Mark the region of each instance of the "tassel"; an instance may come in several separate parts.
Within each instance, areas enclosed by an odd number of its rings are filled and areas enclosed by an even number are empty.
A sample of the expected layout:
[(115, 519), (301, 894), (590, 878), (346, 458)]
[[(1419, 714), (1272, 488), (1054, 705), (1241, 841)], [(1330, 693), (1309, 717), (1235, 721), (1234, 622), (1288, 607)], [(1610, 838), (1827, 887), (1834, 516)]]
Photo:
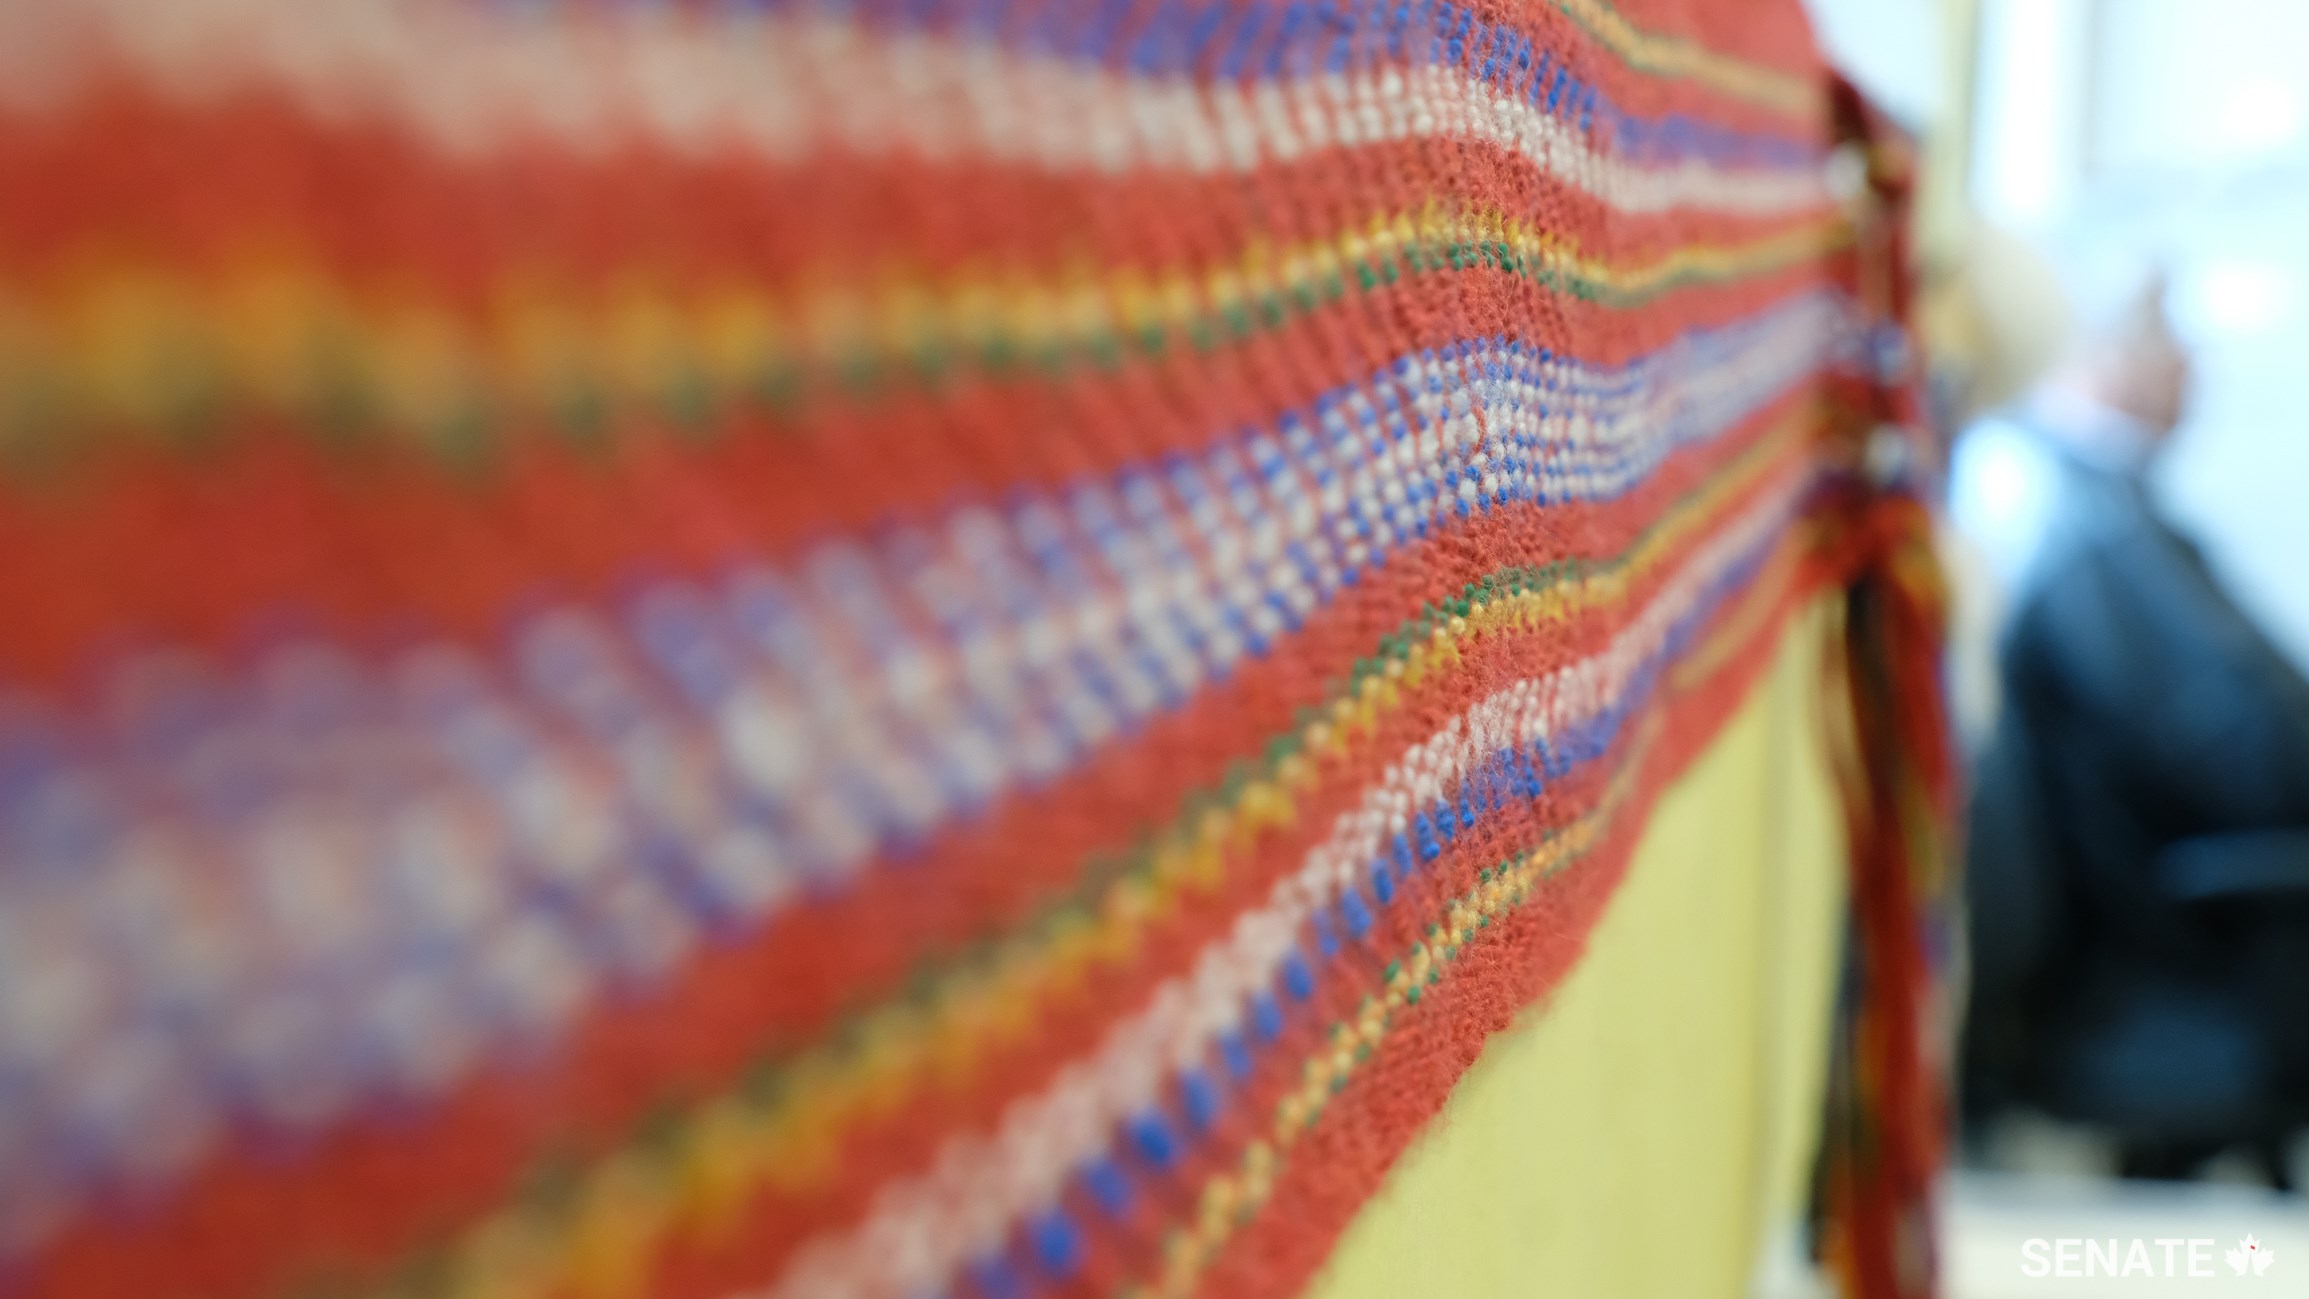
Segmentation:
[(1846, 574), (1840, 653), (1831, 655), (1827, 684), (1846, 828), (1850, 876), (1850, 914), (1814, 1200), (1814, 1252), (1848, 1299), (1926, 1299), (1937, 1291), (1933, 1190), (1947, 1144), (1948, 1034), (1941, 994), (1952, 944), (1951, 832), (1957, 780), (1941, 685), (1945, 594), (1931, 543), (1933, 521), (1921, 498), (1921, 409), (1908, 330), (1907, 208), (1912, 170), (1903, 140), (1841, 84), (1835, 105), (1845, 138), (1867, 160), (1867, 189), (1856, 204), (1852, 282), (1870, 321), (1873, 344), (1851, 417), (1854, 469), (1825, 552)]

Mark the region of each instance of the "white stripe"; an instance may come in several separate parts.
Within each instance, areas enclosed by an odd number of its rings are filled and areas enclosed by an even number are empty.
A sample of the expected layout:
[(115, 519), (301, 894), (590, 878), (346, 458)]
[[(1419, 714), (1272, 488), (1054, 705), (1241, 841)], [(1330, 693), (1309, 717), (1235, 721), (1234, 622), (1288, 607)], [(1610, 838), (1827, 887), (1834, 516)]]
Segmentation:
[(1697, 159), (1640, 165), (1592, 148), (1568, 122), (1456, 68), (1434, 64), (1248, 84), (1148, 78), (967, 41), (910, 33), (875, 34), (823, 15), (709, 16), (662, 4), (615, 16), (525, 13), (513, 5), (284, 0), (34, 0), (0, 26), (0, 106), (69, 98), (92, 49), (113, 49), (160, 85), (199, 96), (239, 82), (284, 84), (322, 115), (382, 115), (411, 122), (438, 146), (458, 154), (492, 154), (544, 139), (582, 154), (611, 151), (634, 137), (703, 157), (739, 150), (790, 163), (832, 147), (867, 157), (907, 156), (936, 164), (981, 159), (1067, 172), (1124, 173), (1155, 168), (1201, 174), (1248, 171), (1336, 146), (1440, 138), (1488, 140), (1526, 158), (1543, 172), (1627, 214), (1697, 209), (1752, 215), (1791, 214), (1827, 203), (1821, 166), (1728, 166)]

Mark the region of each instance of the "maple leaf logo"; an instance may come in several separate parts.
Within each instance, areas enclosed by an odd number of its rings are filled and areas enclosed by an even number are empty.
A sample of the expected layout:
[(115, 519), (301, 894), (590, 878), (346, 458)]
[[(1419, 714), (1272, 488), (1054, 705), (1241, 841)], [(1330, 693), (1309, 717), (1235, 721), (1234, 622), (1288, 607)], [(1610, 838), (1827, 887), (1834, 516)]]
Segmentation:
[(2225, 1252), (2225, 1258), (2235, 1274), (2241, 1276), (2249, 1272), (2256, 1276), (2265, 1274), (2274, 1261), (2274, 1251), (2261, 1245), (2255, 1236), (2249, 1235), (2240, 1241), (2238, 1247)]

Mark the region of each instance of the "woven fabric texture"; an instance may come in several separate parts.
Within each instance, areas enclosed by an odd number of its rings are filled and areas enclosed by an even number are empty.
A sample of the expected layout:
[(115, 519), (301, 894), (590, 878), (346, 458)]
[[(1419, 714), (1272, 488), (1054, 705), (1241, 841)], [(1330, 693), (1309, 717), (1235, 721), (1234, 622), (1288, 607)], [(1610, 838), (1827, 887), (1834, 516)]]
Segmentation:
[(1294, 1293), (1491, 1035), (1576, 965), (1654, 799), (1746, 695), (1789, 611), (1881, 564), (1889, 532), (1856, 468), (1898, 356), (1848, 199), (1830, 190), (1838, 119), (1797, 0), (1015, 1), (17, 0), (0, 15), (0, 1293), (32, 1299), (661, 1299)]
[(1788, 622), (1773, 663), (1706, 748), (1661, 794), (1579, 962), (1508, 1030), (1493, 1038), (1334, 1247), (1305, 1293), (1308, 1299), (1396, 1299), (1407, 1294), (1493, 1298), (1540, 1294), (1718, 1299), (1797, 1292), (1777, 1279), (1791, 1271), (1806, 1205), (1825, 1083), (1846, 864), (1835, 785), (1827, 768), (1818, 684), (1832, 595)]

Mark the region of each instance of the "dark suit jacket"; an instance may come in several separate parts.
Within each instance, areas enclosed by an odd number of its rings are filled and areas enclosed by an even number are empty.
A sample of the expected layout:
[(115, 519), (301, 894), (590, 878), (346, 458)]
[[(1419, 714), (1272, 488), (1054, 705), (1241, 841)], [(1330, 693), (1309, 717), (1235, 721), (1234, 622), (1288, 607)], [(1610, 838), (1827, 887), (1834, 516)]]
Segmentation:
[[(2297, 905), (2209, 907), (2175, 898), (2173, 848), (2248, 831), (2309, 830), (2309, 685), (2214, 580), (2197, 549), (2156, 514), (2137, 479), (2091, 463), (2047, 439), (2058, 484), (2044, 534), (1999, 646), (2004, 702), (1996, 733), (1976, 772), (1967, 864), (1975, 995), (1970, 1041), (1988, 1056), (2057, 1050), (2062, 1031), (2096, 1032), (2095, 1018), (2181, 989), (2176, 1006), (2235, 1005), (2290, 1074), (2308, 1054), (2309, 910)], [(2183, 1027), (2203, 1014), (2183, 1009), (2169, 1017)]]

